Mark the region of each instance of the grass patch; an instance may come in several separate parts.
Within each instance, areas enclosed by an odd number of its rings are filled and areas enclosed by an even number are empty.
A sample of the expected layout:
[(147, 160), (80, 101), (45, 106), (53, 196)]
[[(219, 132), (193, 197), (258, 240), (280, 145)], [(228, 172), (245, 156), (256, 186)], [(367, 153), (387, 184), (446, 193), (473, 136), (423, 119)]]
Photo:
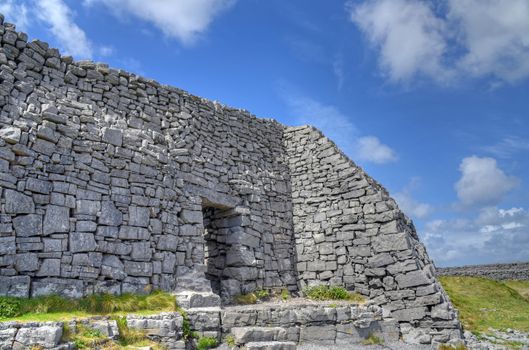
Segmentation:
[(62, 321), (74, 318), (84, 318), (95, 315), (116, 315), (130, 313), (140, 313), (138, 314), (167, 311), (177, 311), (176, 298), (171, 294), (159, 291), (146, 295), (141, 295), (125, 294), (120, 296), (116, 296), (108, 294), (92, 295), (81, 299), (71, 299), (60, 297), (55, 295), (39, 297), (30, 299), (7, 297), (0, 297), (0, 321), (14, 320), (17, 321)]
[(370, 334), (367, 338), (362, 341), (362, 344), (365, 345), (379, 345), (384, 343), (384, 340), (376, 335), (374, 334)]
[(525, 332), (529, 332), (529, 300), (521, 295), (518, 290), (524, 291), (529, 282), (522, 283), (501, 282), (479, 277), (457, 276), (441, 276), (439, 279), (454, 305), (460, 311), (460, 318), (464, 326), (468, 329), (474, 332), (481, 332), (485, 333), (491, 328), (502, 330), (510, 328)]
[(233, 348), (236, 346), (235, 338), (230, 334), (231, 335), (227, 335), (224, 340), (228, 347)]
[(357, 293), (351, 292), (342, 287), (338, 286), (332, 286), (320, 285), (318, 286), (310, 287), (304, 290), (306, 297), (313, 300), (318, 300), (322, 301), (327, 300), (345, 300), (355, 302), (364, 302), (365, 298)]
[(196, 349), (199, 350), (206, 350), (211, 349), (217, 347), (218, 343), (216, 338), (210, 337), (200, 337), (197, 342)]
[(528, 301), (529, 301), (529, 281), (515, 280), (508, 280), (502, 282), (507, 285), (509, 287), (517, 291), (522, 297)]

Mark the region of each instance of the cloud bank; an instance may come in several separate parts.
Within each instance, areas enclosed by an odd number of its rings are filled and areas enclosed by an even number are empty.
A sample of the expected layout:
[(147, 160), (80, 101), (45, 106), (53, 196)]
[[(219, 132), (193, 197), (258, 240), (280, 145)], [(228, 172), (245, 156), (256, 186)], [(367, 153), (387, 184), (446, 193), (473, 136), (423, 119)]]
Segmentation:
[(434, 220), (427, 223), (422, 236), (430, 255), (438, 266), (455, 266), (465, 264), (471, 264), (520, 261), (529, 261), (529, 210), (522, 208), (499, 209), (495, 207), (483, 208), (476, 217), (471, 219)]
[(404, 0), (375, 0), (363, 2), (355, 6), (350, 6), (350, 18), (364, 34), (370, 44), (379, 53), (379, 65), (384, 75), (392, 82), (406, 82), (418, 77), (426, 77), (442, 84), (450, 83), (457, 77), (465, 76), (477, 78), (484, 77), (491, 77), (497, 80), (514, 82), (529, 77), (529, 3), (525, 0), (444, 0), (440, 1)]
[(153, 25), (163, 32), (166, 36), (175, 38), (186, 44), (191, 44), (208, 28), (216, 16), (233, 5), (236, 0), (151, 0), (147, 1), (129, 0), (84, 0), (85, 5), (103, 4), (115, 14), (119, 16), (131, 16), (147, 22)]

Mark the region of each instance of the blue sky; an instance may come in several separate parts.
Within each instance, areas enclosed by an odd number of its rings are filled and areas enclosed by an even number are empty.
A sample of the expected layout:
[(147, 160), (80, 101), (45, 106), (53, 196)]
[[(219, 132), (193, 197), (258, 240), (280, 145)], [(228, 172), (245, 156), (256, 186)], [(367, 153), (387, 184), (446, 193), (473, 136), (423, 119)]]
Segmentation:
[(338, 143), (352, 159), (385, 186), (414, 221), (421, 237), (438, 266), (529, 260), (529, 3), (525, 0), (289, 0), (0, 0), (0, 12), (31, 37), (43, 40), (78, 59), (91, 59), (143, 75), (225, 104), (246, 109), (260, 117), (272, 117), (288, 125), (313, 124)]

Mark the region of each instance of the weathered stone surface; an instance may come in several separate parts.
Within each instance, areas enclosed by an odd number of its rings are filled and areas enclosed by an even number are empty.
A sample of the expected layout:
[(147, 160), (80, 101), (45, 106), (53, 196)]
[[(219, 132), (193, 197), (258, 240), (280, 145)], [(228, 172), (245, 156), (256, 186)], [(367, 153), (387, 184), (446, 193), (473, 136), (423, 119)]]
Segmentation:
[(11, 144), (15, 144), (19, 142), (21, 136), (21, 132), (20, 128), (10, 126), (8, 127), (4, 127), (0, 129), (0, 139), (2, 139), (6, 142)]
[(107, 128), (106, 127), (102, 129), (102, 137), (103, 141), (107, 142), (115, 146), (121, 146), (122, 144), (123, 134), (122, 130), (119, 129)]
[(46, 212), (44, 217), (43, 230), (43, 234), (48, 235), (54, 233), (58, 233), (69, 232), (70, 226), (69, 219), (70, 217), (69, 208), (65, 207), (58, 206), (52, 205), (47, 205)]
[(144, 207), (129, 207), (129, 225), (133, 226), (148, 227), (149, 223), (149, 209)]
[(98, 222), (102, 225), (117, 226), (121, 225), (123, 220), (121, 211), (119, 211), (111, 201), (103, 201), (101, 205), (101, 214)]
[(30, 276), (16, 276), (10, 277), (0, 276), (0, 295), (7, 296), (19, 297), (24, 298), (28, 298), (30, 289)]
[(42, 224), (42, 215), (31, 214), (29, 215), (22, 215), (18, 216), (13, 219), (13, 225), (17, 236), (22, 237), (28, 237), (42, 235), (43, 231)]
[(9, 189), (4, 190), (5, 204), (5, 212), (9, 214), (29, 214), (34, 213), (35, 209), (34, 203), (31, 197), (22, 193)]
[(84, 232), (70, 232), (70, 251), (74, 253), (79, 252), (86, 252), (95, 251), (97, 244), (92, 233)]
[(433, 281), (422, 271), (418, 270), (414, 271), (408, 273), (396, 276), (396, 280), (400, 288), (406, 288), (418, 286), (423, 285), (429, 284)]
[(55, 325), (53, 326), (42, 326), (35, 328), (22, 328), (18, 330), (13, 347), (13, 349), (28, 349), (34, 346), (40, 346), (46, 349), (50, 349), (55, 347), (59, 345), (63, 332), (63, 328), (59, 325)]

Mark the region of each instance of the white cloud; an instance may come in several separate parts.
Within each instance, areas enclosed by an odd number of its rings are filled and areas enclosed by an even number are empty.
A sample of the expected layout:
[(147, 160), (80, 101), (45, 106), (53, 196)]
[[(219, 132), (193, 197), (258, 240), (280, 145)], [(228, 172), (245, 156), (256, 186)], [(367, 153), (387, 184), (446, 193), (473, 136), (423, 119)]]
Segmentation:
[(463, 174), (455, 185), (458, 197), (462, 203), (467, 206), (488, 206), (498, 204), (506, 194), (517, 186), (519, 182), (517, 178), (507, 175), (498, 167), (495, 159), (487, 157), (480, 158), (476, 156), (472, 156), (463, 159), (458, 170)]
[(382, 144), (378, 138), (374, 136), (365, 136), (359, 138), (357, 142), (357, 156), (362, 160), (366, 160), (374, 163), (381, 164), (392, 162), (396, 161), (398, 158), (395, 152), (388, 145)]
[(490, 207), (481, 210), (477, 218), (465, 220), (458, 219), (450, 220), (434, 220), (429, 222), (424, 229), (423, 239), (428, 249), (430, 255), (438, 266), (453, 266), (472, 263), (525, 261), (529, 260), (529, 210), (521, 208), (501, 209)]
[(505, 138), (499, 142), (495, 144), (490, 146), (482, 147), (483, 150), (501, 158), (509, 158), (515, 153), (525, 151), (529, 151), (529, 140), (525, 139), (515, 136), (510, 136)]
[(332, 140), (347, 154), (354, 160), (361, 160), (374, 163), (381, 164), (398, 160), (396, 152), (386, 145), (381, 143), (377, 137), (371, 136), (360, 137), (360, 132), (350, 118), (334, 106), (324, 104), (308, 97), (292, 93), (288, 88), (282, 87), (281, 94), (291, 111), (295, 115), (294, 119), (297, 124), (304, 125), (311, 125), (321, 130), (328, 138)]
[(449, 7), (448, 20), (457, 26), (462, 46), (467, 49), (467, 53), (462, 57), (459, 63), (461, 69), (474, 76), (492, 75), (507, 81), (513, 81), (529, 76), (529, 2), (525, 0), (449, 0)]
[(4, 15), (6, 20), (16, 24), (19, 30), (27, 30), (29, 23), (29, 10), (27, 6), (19, 1), (13, 0), (2, 0), (0, 3), (0, 13)]
[(398, 82), (406, 81), (418, 75), (422, 74), (437, 80), (445, 80), (448, 74), (442, 63), (442, 56), (446, 49), (446, 43), (442, 33), (444, 29), (444, 22), (435, 16), (434, 12), (426, 2), (417, 0), (374, 0), (352, 8), (351, 19), (365, 34), (372, 45), (380, 51), (379, 63), (384, 72), (391, 81)]
[(351, 19), (366, 36), (368, 40), (379, 52), (380, 66), (392, 82), (406, 82), (419, 75), (423, 75), (442, 83), (449, 82), (456, 77), (466, 76), (475, 78), (490, 77), (502, 81), (513, 82), (529, 77), (529, 3), (525, 0), (444, 0), (440, 2), (415, 0), (376, 0), (364, 2), (356, 6), (351, 6)]
[(121, 15), (131, 15), (142, 20), (149, 22), (158, 28), (167, 36), (176, 38), (186, 44), (194, 42), (198, 37), (202, 33), (207, 29), (214, 19), (220, 13), (233, 5), (236, 0), (153, 0), (146, 1), (130, 0), (85, 0), (84, 3), (88, 5), (92, 5), (96, 3), (102, 3), (115, 13)]
[(66, 54), (70, 54), (79, 58), (86, 59), (92, 57), (92, 49), (91, 44), (83, 30), (74, 22), (72, 12), (69, 7), (65, 4), (63, 0), (36, 0), (37, 7), (35, 12), (40, 20), (48, 24), (52, 33), (57, 39), (65, 51)]

